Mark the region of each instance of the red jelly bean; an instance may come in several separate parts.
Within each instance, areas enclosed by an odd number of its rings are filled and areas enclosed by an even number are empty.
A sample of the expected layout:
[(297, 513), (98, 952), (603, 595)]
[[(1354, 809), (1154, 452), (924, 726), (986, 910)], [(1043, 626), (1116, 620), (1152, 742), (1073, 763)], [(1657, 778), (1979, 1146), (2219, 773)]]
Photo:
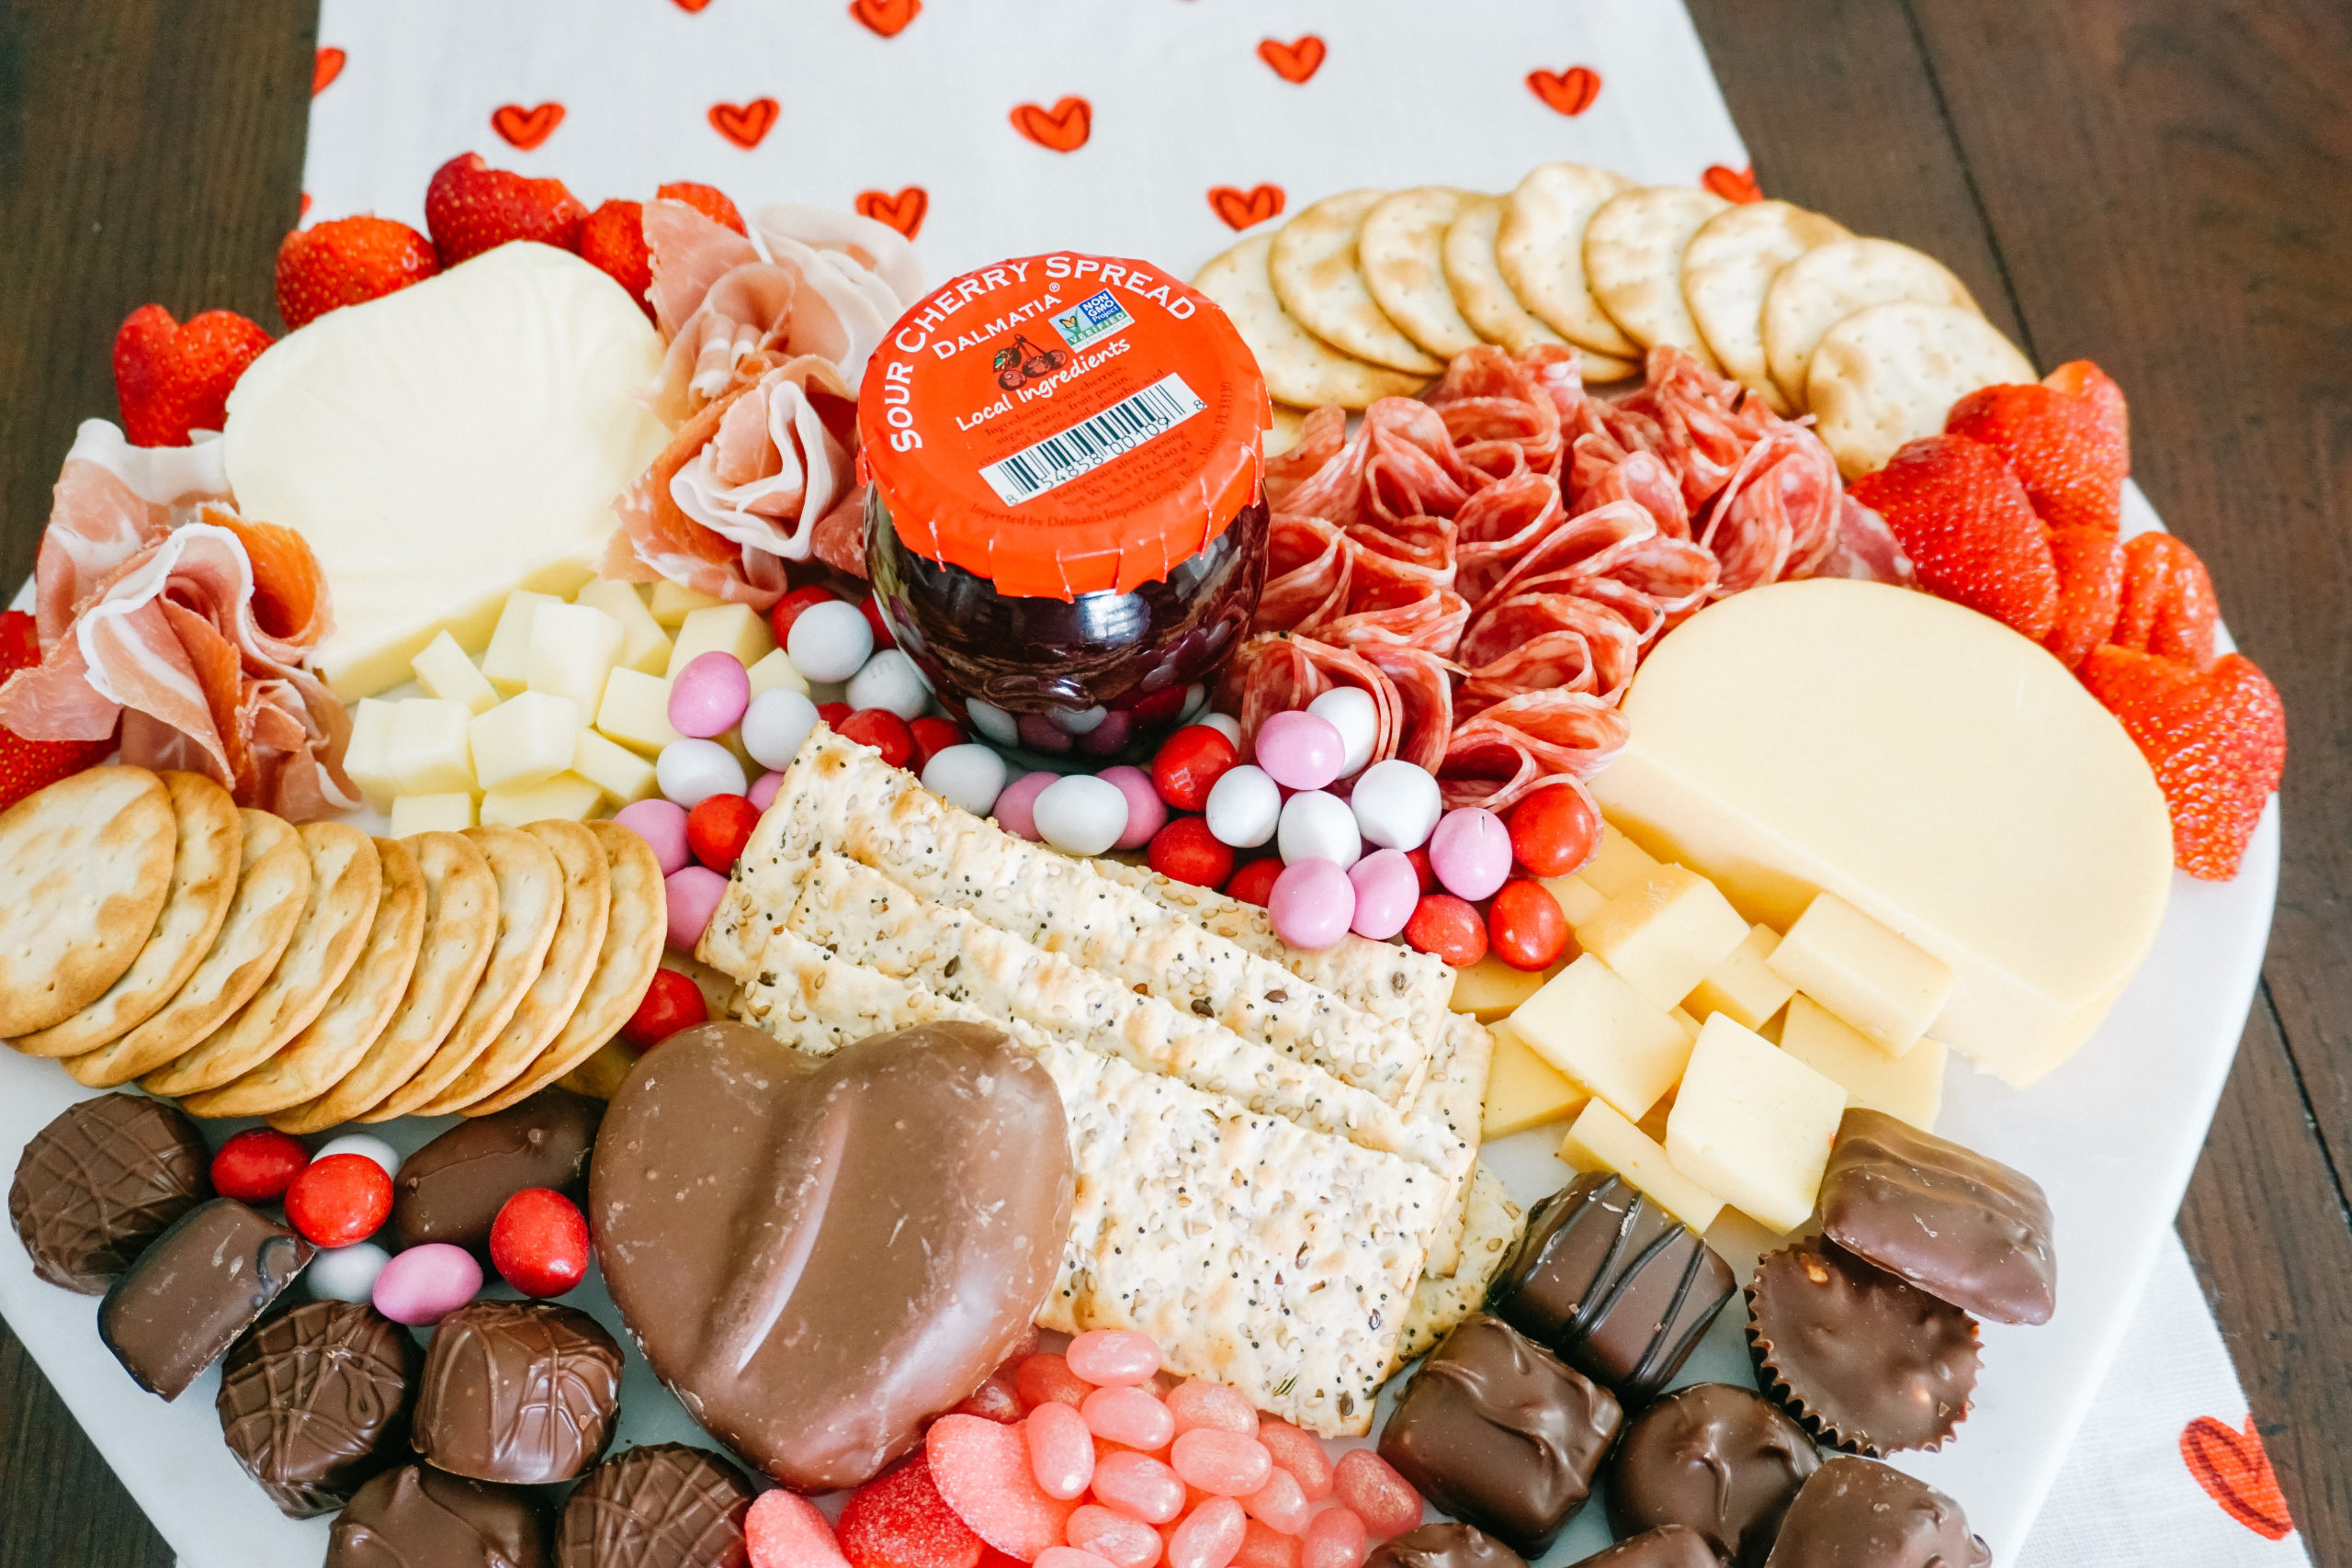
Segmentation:
[(1266, 1483), (1272, 1471), (1271, 1454), (1255, 1438), (1213, 1427), (1198, 1427), (1177, 1437), (1170, 1450), (1170, 1465), (1189, 1485), (1225, 1497), (1247, 1496)]
[(1334, 1488), (1342, 1505), (1357, 1516), (1373, 1540), (1385, 1540), (1412, 1529), (1421, 1521), (1422, 1498), (1409, 1482), (1371, 1449), (1356, 1449), (1342, 1455), (1334, 1468)]
[(1227, 1568), (1242, 1545), (1247, 1530), (1247, 1521), (1241, 1506), (1231, 1498), (1220, 1496), (1203, 1503), (1184, 1517), (1166, 1541), (1166, 1553), (1170, 1568)]
[(1080, 1407), (1093, 1386), (1072, 1373), (1064, 1357), (1048, 1351), (1023, 1357), (1014, 1368), (1016, 1387), (1024, 1404), (1033, 1406), (1050, 1401)]
[(528, 1296), (544, 1298), (562, 1295), (578, 1285), (584, 1276), (589, 1258), (589, 1231), (583, 1216), (572, 1201), (560, 1192), (543, 1188), (526, 1188), (514, 1192), (501, 1207), (494, 1219), (488, 1243), (492, 1260), (501, 1277)]
[(955, 1408), (956, 1413), (977, 1416), (1006, 1424), (1018, 1423), (1023, 1418), (1024, 1409), (1010, 1372), (1001, 1367)]
[(1172, 1521), (1182, 1514), (1186, 1501), (1184, 1483), (1170, 1466), (1149, 1456), (1124, 1450), (1098, 1458), (1092, 1483), (1095, 1499), (1126, 1516), (1154, 1526)]
[(1152, 762), (1152, 782), (1164, 801), (1174, 809), (1194, 812), (1204, 811), (1210, 789), (1223, 773), (1239, 763), (1238, 753), (1232, 741), (1216, 728), (1196, 724), (1178, 728), (1160, 747)]
[(849, 1497), (842, 1511), (837, 1535), (839, 1546), (854, 1568), (978, 1568), (983, 1540), (946, 1503), (921, 1450), (903, 1465), (861, 1486)]
[(1332, 1492), (1333, 1472), (1330, 1460), (1317, 1439), (1294, 1426), (1272, 1417), (1262, 1417), (1259, 1423), (1255, 1437), (1269, 1451), (1275, 1465), (1292, 1475), (1299, 1483), (1305, 1497), (1311, 1503), (1329, 1496)]
[(1051, 1400), (1038, 1405), (1022, 1423), (1034, 1476), (1038, 1485), (1048, 1496), (1064, 1500), (1076, 1499), (1085, 1493), (1092, 1479), (1095, 1464), (1093, 1436), (1085, 1418), (1069, 1406)]
[(1095, 1436), (1139, 1451), (1155, 1452), (1166, 1449), (1176, 1434), (1175, 1420), (1166, 1404), (1146, 1389), (1129, 1386), (1098, 1388), (1089, 1394), (1080, 1409), (1085, 1425)]
[(1222, 887), (1233, 873), (1236, 858), (1232, 849), (1216, 840), (1202, 817), (1185, 816), (1170, 819), (1151, 839), (1146, 857), (1152, 870), (1170, 879), (1213, 889)]
[(1236, 900), (1263, 908), (1269, 900), (1274, 884), (1279, 878), (1284, 867), (1279, 857), (1271, 856), (1250, 862), (1235, 872), (1225, 888), (1227, 895)]
[(1284, 1469), (1271, 1468), (1269, 1477), (1260, 1488), (1244, 1498), (1244, 1508), (1252, 1517), (1289, 1536), (1302, 1535), (1311, 1518), (1312, 1508), (1298, 1480)]
[(217, 1194), (250, 1204), (274, 1202), (284, 1197), (290, 1184), (310, 1161), (310, 1151), (293, 1136), (269, 1128), (256, 1127), (232, 1135), (212, 1156), (209, 1174)]
[(838, 733), (842, 724), (854, 712), (846, 702), (836, 701), (817, 705), (817, 710), (820, 719)]
[(787, 644), (792, 625), (804, 612), (814, 604), (831, 602), (839, 596), (822, 585), (811, 584), (792, 591), (779, 599), (769, 614), (775, 643), (780, 647)]
[(1062, 1543), (1064, 1527), (1074, 1505), (1050, 1496), (1037, 1485), (1023, 1430), (972, 1416), (950, 1414), (932, 1424), (923, 1444), (933, 1477), (944, 1501), (984, 1541), (1009, 1554), (1031, 1562), (1047, 1547)]
[(1301, 1568), (1302, 1541), (1297, 1535), (1280, 1532), (1256, 1518), (1248, 1520), (1243, 1544), (1234, 1559), (1235, 1568)]
[(1255, 1434), (1260, 1425), (1260, 1416), (1245, 1396), (1222, 1384), (1196, 1380), (1178, 1384), (1166, 1398), (1179, 1434), (1201, 1427), (1213, 1427), (1247, 1436)]
[(635, 1012), (621, 1027), (622, 1039), (639, 1052), (649, 1049), (679, 1030), (707, 1021), (708, 1015), (707, 1000), (699, 987), (685, 974), (662, 968), (656, 972)]
[(707, 796), (688, 812), (685, 829), (687, 844), (697, 862), (723, 874), (731, 870), (759, 821), (761, 810), (743, 795), (723, 793)]
[(833, 728), (845, 739), (876, 749), (890, 766), (905, 767), (914, 756), (914, 739), (906, 721), (888, 709), (870, 708), (852, 712)]
[(1066, 1526), (1066, 1536), (1071, 1544), (1102, 1556), (1119, 1568), (1151, 1568), (1162, 1552), (1162, 1540), (1153, 1527), (1097, 1504), (1088, 1503), (1075, 1509)]
[(339, 1247), (365, 1240), (381, 1227), (390, 1213), (393, 1192), (390, 1178), (376, 1161), (357, 1153), (345, 1153), (311, 1161), (295, 1178), (284, 1195), (287, 1220), (304, 1238), (320, 1247)]
[(1160, 1369), (1161, 1358), (1156, 1343), (1147, 1335), (1126, 1330), (1091, 1330), (1076, 1336), (1064, 1353), (1072, 1372), (1099, 1386), (1133, 1385), (1147, 1382)]
[(1302, 1568), (1360, 1568), (1368, 1553), (1370, 1544), (1363, 1522), (1346, 1507), (1332, 1507), (1317, 1514), (1310, 1523), (1303, 1541), (1301, 1557)]
[(916, 749), (912, 770), (920, 773), (939, 751), (967, 742), (967, 739), (963, 730), (950, 720), (934, 716), (921, 716), (910, 721), (909, 727)]
[(743, 1526), (751, 1568), (852, 1568), (841, 1551), (833, 1529), (816, 1506), (806, 1498), (786, 1490), (777, 1489), (761, 1494), (752, 1504)]

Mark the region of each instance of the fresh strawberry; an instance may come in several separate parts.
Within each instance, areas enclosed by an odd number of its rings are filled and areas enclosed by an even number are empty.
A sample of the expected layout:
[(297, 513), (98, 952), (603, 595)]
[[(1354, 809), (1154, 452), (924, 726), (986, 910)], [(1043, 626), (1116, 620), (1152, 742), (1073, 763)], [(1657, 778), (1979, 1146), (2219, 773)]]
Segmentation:
[(2102, 528), (2077, 525), (2051, 530), (2047, 538), (2058, 581), (2057, 619), (2043, 644), (2069, 669), (2075, 669), (2092, 649), (2108, 641), (2116, 621), (2124, 570), (2123, 553), (2114, 534)]
[(2225, 655), (2205, 672), (2160, 655), (2108, 645), (2093, 652), (2078, 671), (2088, 690), (2116, 715), (2151, 765), (2170, 810), (2177, 866), (2200, 879), (2226, 880), (2233, 876), (2267, 799), (2278, 784), (2286, 757), (2284, 710), (2277, 692), (2256, 666), (2237, 654)]
[(654, 314), (647, 296), (651, 283), (650, 255), (643, 236), (641, 203), (610, 198), (598, 207), (582, 225), (577, 247), (581, 257), (605, 273), (626, 288), (650, 318)]
[(297, 328), (337, 307), (365, 302), (396, 291), (437, 273), (440, 265), (430, 239), (402, 222), (360, 214), (291, 231), (281, 243), (276, 263), (276, 292), (279, 311), (289, 329)]
[(1917, 568), (1921, 585), (1939, 596), (1978, 609), (2037, 642), (2048, 638), (2058, 613), (2058, 580), (2046, 536), (2017, 477), (1996, 451), (1972, 439), (1947, 434), (1916, 440), (1900, 448), (1883, 468), (1852, 485), (1853, 499), (1881, 513)]
[(113, 367), (123, 424), (131, 444), (148, 446), (189, 446), (191, 430), (221, 430), (227, 397), (247, 367), (273, 342), (254, 322), (228, 310), (205, 311), (180, 324), (162, 305), (148, 304), (133, 311), (119, 327), (113, 348)]
[[(96, 764), (115, 748), (112, 739), (96, 741), (29, 740), (0, 728), (0, 809), (5, 809), (51, 784)], [(21, 611), (0, 612), (0, 686), (19, 671), (38, 665), (41, 659), (35, 617)]]
[(2133, 537), (2122, 546), (2123, 572), (2117, 622), (2108, 639), (2120, 647), (2143, 650), (2182, 660), (2201, 671), (2213, 661), (2218, 604), (2206, 569), (2192, 548), (2175, 536), (2149, 532)]
[(445, 269), (515, 239), (534, 241), (572, 250), (587, 210), (558, 178), (531, 178), (488, 166), (478, 153), (466, 152), (442, 164), (430, 180), (424, 202), (427, 227)]
[(678, 200), (691, 206), (705, 216), (741, 235), (747, 235), (746, 225), (734, 203), (722, 192), (711, 186), (691, 182), (673, 182), (658, 186), (656, 198)]
[(2082, 391), (2065, 390), (2052, 383), (1989, 386), (1965, 395), (1950, 410), (1945, 431), (1979, 441), (2000, 450), (2016, 471), (2038, 513), (2050, 527), (2097, 526), (2112, 533), (2120, 526), (2121, 488), (2130, 468), (2121, 391), (2094, 366), (2077, 360), (2053, 374)]

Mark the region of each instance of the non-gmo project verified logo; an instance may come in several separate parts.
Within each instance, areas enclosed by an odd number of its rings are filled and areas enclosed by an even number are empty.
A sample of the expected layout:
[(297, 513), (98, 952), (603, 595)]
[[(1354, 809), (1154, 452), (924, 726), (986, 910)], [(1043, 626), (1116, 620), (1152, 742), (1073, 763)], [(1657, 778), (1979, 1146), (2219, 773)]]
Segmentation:
[(1050, 322), (1069, 347), (1075, 349), (1101, 335), (1132, 324), (1132, 320), (1107, 288), (1079, 302), (1069, 310), (1049, 318)]

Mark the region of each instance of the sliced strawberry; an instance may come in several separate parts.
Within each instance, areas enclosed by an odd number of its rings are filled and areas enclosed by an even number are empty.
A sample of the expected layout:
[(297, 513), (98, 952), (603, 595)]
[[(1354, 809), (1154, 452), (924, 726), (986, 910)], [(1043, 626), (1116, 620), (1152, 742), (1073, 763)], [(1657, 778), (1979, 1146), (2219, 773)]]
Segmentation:
[(658, 186), (656, 198), (678, 200), (694, 208), (705, 216), (741, 235), (747, 235), (746, 224), (735, 204), (722, 192), (711, 186), (692, 182), (673, 182)]
[[(115, 741), (31, 741), (0, 727), (0, 811), (57, 781), (99, 763), (114, 748)], [(21, 611), (0, 612), (0, 686), (19, 671), (40, 664), (40, 659), (36, 617)]]
[(181, 324), (161, 305), (148, 304), (133, 311), (119, 327), (113, 349), (113, 366), (123, 425), (131, 444), (147, 446), (187, 446), (193, 430), (220, 430), (225, 423), (225, 400), (247, 367), (273, 342), (268, 333), (248, 319), (226, 310), (202, 312)]
[(1992, 615), (2034, 641), (2047, 639), (2058, 615), (2058, 581), (2046, 535), (2016, 476), (1996, 451), (1972, 439), (1947, 434), (1916, 440), (1900, 448), (1883, 468), (1852, 485), (1853, 498), (1883, 515), (1929, 592)]
[(2044, 644), (2068, 669), (2075, 669), (2092, 649), (2109, 640), (2117, 617), (2124, 569), (2123, 553), (2114, 534), (2103, 528), (2075, 525), (2049, 531), (2048, 541), (2058, 581), (2057, 616)]
[(559, 179), (535, 178), (489, 167), (478, 153), (467, 152), (447, 162), (433, 175), (424, 199), (426, 224), (445, 269), (513, 240), (534, 241), (572, 250), (587, 210)]
[(371, 215), (358, 215), (290, 231), (281, 243), (276, 264), (276, 292), (279, 311), (289, 329), (298, 328), (329, 310), (378, 299), (430, 276), (440, 269), (433, 242), (406, 224)]
[(2096, 410), (2112, 445), (2123, 454), (2128, 473), (2129, 445), (2127, 403), (2120, 386), (2089, 360), (2074, 360), (2062, 365), (2042, 378), (2042, 384), (2058, 392), (2085, 399)]
[(2122, 546), (2123, 573), (2118, 620), (2108, 640), (2119, 646), (2151, 652), (2184, 661), (2200, 670), (2212, 664), (2218, 609), (2208, 572), (2194, 550), (2179, 538), (2158, 532), (2136, 536)]
[(650, 318), (654, 313), (648, 298), (651, 279), (650, 251), (643, 237), (641, 203), (610, 198), (599, 206), (582, 225), (578, 242), (579, 255), (620, 283)]
[(2129, 471), (2128, 444), (2122, 431), (2123, 409), (2120, 389), (2086, 361), (2065, 367), (2066, 385), (2086, 387), (2084, 392), (2063, 390), (2047, 383), (1986, 386), (1960, 399), (1950, 411), (1945, 431), (1990, 445), (2009, 460), (2039, 515), (2052, 527), (2095, 526), (2113, 532), (2120, 526), (2121, 486)]
[(2109, 645), (2094, 651), (2078, 671), (2088, 690), (2116, 715), (2151, 765), (2170, 810), (2177, 866), (2200, 879), (2226, 880), (2233, 876), (2266, 802), (2280, 778), (2287, 750), (2283, 706), (2276, 691), (2255, 665), (2236, 654), (2224, 656), (2205, 672), (2159, 655)]

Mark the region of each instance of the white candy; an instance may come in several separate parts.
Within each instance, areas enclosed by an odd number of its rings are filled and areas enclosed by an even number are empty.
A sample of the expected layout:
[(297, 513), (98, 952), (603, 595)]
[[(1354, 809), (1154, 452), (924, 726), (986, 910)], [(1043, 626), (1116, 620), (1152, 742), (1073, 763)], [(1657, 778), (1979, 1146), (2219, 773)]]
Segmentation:
[(1241, 728), (1238, 720), (1230, 716), (1219, 713), (1206, 713), (1189, 721), (1214, 728), (1224, 734), (1238, 749), (1241, 743)]
[(316, 1299), (359, 1303), (370, 1302), (377, 1278), (390, 1261), (390, 1254), (380, 1246), (365, 1241), (337, 1248), (322, 1249), (316, 1253), (301, 1277)]
[(1243, 764), (1226, 771), (1212, 787), (1204, 806), (1205, 825), (1216, 840), (1235, 848), (1250, 848), (1264, 844), (1277, 830), (1283, 803), (1278, 786), (1268, 774), (1255, 765)]
[(1125, 830), (1129, 808), (1125, 795), (1114, 784), (1092, 775), (1072, 774), (1058, 779), (1038, 795), (1033, 807), (1035, 824), (1043, 841), (1072, 855), (1094, 856), (1108, 851)]
[(967, 709), (973, 725), (988, 739), (1001, 745), (1012, 746), (1019, 743), (1018, 723), (1012, 715), (1003, 710), (978, 699), (967, 699)]
[(1371, 695), (1359, 687), (1340, 686), (1326, 692), (1309, 703), (1306, 712), (1325, 719), (1340, 731), (1346, 748), (1338, 777), (1344, 779), (1363, 770), (1370, 759), (1377, 738), (1377, 710)]
[(1305, 859), (1318, 858), (1331, 861), (1344, 872), (1360, 859), (1363, 851), (1355, 818), (1348, 805), (1327, 791), (1301, 791), (1283, 804), (1279, 816), (1278, 850), (1285, 864), (1295, 864)]
[(810, 682), (846, 681), (860, 671), (874, 649), (872, 627), (858, 606), (842, 601), (830, 601), (808, 606), (793, 622), (787, 637), (787, 652), (795, 667)]
[(1189, 723), (1205, 705), (1208, 700), (1208, 689), (1204, 683), (1195, 682), (1187, 686), (1185, 703), (1180, 714), (1179, 723)]
[(1090, 734), (1102, 724), (1107, 716), (1108, 710), (1100, 704), (1081, 709), (1074, 710), (1053, 709), (1049, 716), (1056, 726), (1070, 735), (1077, 736)]
[(934, 754), (922, 773), (922, 785), (962, 809), (982, 818), (990, 814), (1008, 780), (1008, 768), (1002, 757), (989, 746), (974, 742), (947, 747)]
[(1396, 758), (1374, 764), (1357, 780), (1351, 795), (1353, 814), (1363, 840), (1375, 846), (1408, 851), (1425, 844), (1443, 812), (1438, 783), (1426, 769)]
[(912, 660), (900, 649), (887, 648), (875, 652), (847, 682), (846, 699), (854, 709), (882, 708), (908, 721), (921, 716), (930, 704), (931, 692)]
[(815, 705), (807, 695), (792, 688), (777, 687), (754, 695), (741, 722), (740, 736), (746, 750), (763, 767), (775, 771), (786, 767), (820, 718)]
[(712, 795), (746, 793), (747, 779), (741, 762), (723, 745), (710, 739), (684, 739), (663, 747), (656, 761), (657, 784), (665, 798), (689, 810)]
[(384, 1169), (388, 1176), (395, 1175), (400, 1163), (400, 1157), (389, 1143), (379, 1137), (363, 1134), (350, 1134), (334, 1138), (320, 1147), (311, 1156), (312, 1161), (341, 1154), (358, 1154), (369, 1158)]

